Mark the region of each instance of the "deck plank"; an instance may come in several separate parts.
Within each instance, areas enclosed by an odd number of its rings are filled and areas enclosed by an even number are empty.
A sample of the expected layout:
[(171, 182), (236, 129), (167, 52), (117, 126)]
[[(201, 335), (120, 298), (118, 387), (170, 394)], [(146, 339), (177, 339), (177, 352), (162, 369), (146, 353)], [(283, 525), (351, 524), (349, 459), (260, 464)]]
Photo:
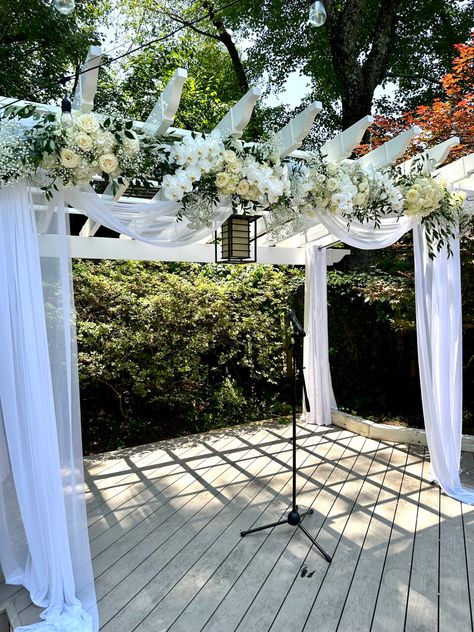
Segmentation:
[[(345, 579), (348, 574), (348, 557), (341, 554), (345, 542), (351, 546), (358, 537), (353, 532), (348, 539), (347, 534), (351, 527), (349, 523), (352, 517), (357, 514), (354, 507), (360, 503), (365, 504), (361, 494), (364, 487), (364, 480), (366, 476), (377, 476), (377, 470), (381, 469), (377, 462), (380, 458), (384, 459), (384, 451), (392, 452), (391, 448), (384, 446), (379, 450), (380, 444), (366, 440), (363, 451), (366, 463), (362, 459), (357, 460), (346, 484), (341, 491), (341, 495), (328, 514), (326, 522), (334, 537), (334, 542), (330, 546), (328, 552), (333, 555), (333, 560), (330, 565), (324, 564), (318, 557), (316, 551), (309, 551), (307, 556), (303, 561), (303, 567), (306, 572), (301, 572), (295, 577), (279, 609), (275, 614), (271, 627), (272, 631), (287, 629), (302, 630), (312, 610), (316, 598), (320, 593), (322, 587), (335, 580), (335, 588), (332, 592), (332, 597), (336, 598), (344, 593), (343, 584), (339, 583), (341, 576)], [(325, 611), (312, 618), (318, 618), (317, 630), (324, 623)], [(362, 534), (364, 527), (363, 523), (358, 525)], [(342, 574), (337, 571), (343, 568)], [(347, 517), (345, 522), (343, 516)]]
[(423, 467), (422, 482), (418, 504), (418, 513), (416, 525), (409, 591), (405, 617), (405, 628), (414, 632), (422, 632), (438, 629), (438, 588), (439, 566), (439, 514), (440, 492), (439, 487), (431, 484), (431, 467), (426, 454)]
[[(377, 555), (382, 555), (381, 543), (385, 541), (384, 536), (390, 527), (390, 511), (398, 496), (402, 476), (401, 469), (405, 465), (406, 453), (395, 446), (391, 448), (381, 444), (375, 461), (369, 476), (365, 478), (358, 501), (351, 511), (339, 545), (335, 553), (334, 566), (329, 569), (321, 589), (317, 595), (306, 622), (304, 630), (312, 630), (318, 617), (321, 616), (321, 629), (328, 632), (354, 625), (354, 629), (358, 629), (365, 625), (368, 631), (367, 620), (361, 626), (361, 618), (371, 612), (369, 599), (368, 607), (360, 608), (360, 593), (364, 591), (364, 583), (372, 579), (367, 577), (366, 566), (372, 563)], [(367, 596), (371, 595), (370, 586), (367, 586)]]
[(417, 522), (419, 501), (424, 461), (424, 449), (410, 448), (407, 455), (407, 460), (392, 529), (375, 608), (371, 632), (403, 632), (405, 628), (405, 615), (410, 579), (414, 540), (414, 528)]
[[(237, 579), (229, 592), (204, 627), (205, 632), (213, 632), (224, 629), (228, 625), (230, 629), (236, 630), (244, 620), (249, 621), (247, 614), (251, 608), (256, 614), (255, 625), (262, 625), (261, 631), (265, 630), (263, 621), (268, 617), (268, 609), (266, 604), (262, 605), (262, 612), (252, 607), (260, 591), (287, 546), (289, 540), (306, 547), (305, 554), (310, 547), (305, 537), (290, 527), (279, 527), (273, 531), (247, 536), (245, 540), (245, 546), (251, 546), (246, 540), (250, 539), (253, 547), (253, 540), (259, 540), (261, 545), (250, 562)], [(334, 450), (324, 462), (319, 466), (317, 478), (325, 482), (315, 502), (315, 513), (305, 525), (311, 532), (318, 535), (318, 541), (324, 548), (328, 547), (330, 535), (318, 534), (318, 528), (332, 506), (336, 503), (361, 449), (366, 440), (360, 437), (349, 438), (344, 441), (337, 441)], [(293, 557), (290, 574), (291, 578), (301, 570), (301, 557)], [(326, 566), (326, 562), (319, 558), (315, 561)], [(308, 493), (314, 497), (314, 488)]]
[(454, 620), (457, 632), (472, 632), (473, 628), (469, 598), (469, 589), (466, 565), (466, 556), (464, 544), (464, 533), (461, 509), (461, 503), (449, 497), (443, 493), (440, 500), (440, 553), (439, 586), (439, 632), (452, 632)]
[[(287, 525), (241, 538), (239, 531), (285, 517), (291, 500), (291, 426), (262, 424), (168, 441), (85, 460), (88, 515), (102, 632), (336, 632), (473, 632), (474, 558), (474, 509), (450, 499), (429, 483), (429, 458), (423, 449), (362, 438), (346, 430), (298, 425), (298, 501), (301, 507), (313, 505), (315, 513), (305, 519), (304, 526), (334, 558), (329, 566), (301, 531)], [(40, 609), (32, 606), (26, 590), (0, 584), (0, 602), (7, 597), (24, 626), (37, 620)], [(474, 483), (474, 455), (463, 455), (464, 482)]]
[[(243, 541), (239, 535), (240, 530), (249, 528), (250, 525), (261, 525), (280, 518), (288, 509), (291, 491), (290, 479), (287, 475), (283, 482), (279, 497), (266, 507), (263, 494), (258, 494), (241, 516), (235, 533), (229, 542), (231, 548), (224, 549), (222, 559), (216, 558), (216, 553), (212, 555), (212, 569), (206, 560), (192, 573), (191, 580), (184, 578), (182, 583), (163, 603), (163, 609), (168, 617), (173, 608), (173, 602), (176, 597), (181, 601), (189, 604), (185, 611), (174, 621), (169, 629), (175, 632), (179, 630), (189, 630), (192, 625), (199, 630), (205, 625), (212, 611), (216, 610), (231, 589), (236, 579), (243, 574), (248, 566), (259, 552), (265, 540), (265, 533), (247, 535)], [(320, 477), (324, 477), (322, 460), (334, 459), (343, 450), (343, 446), (350, 437), (349, 433), (339, 432), (331, 436), (335, 440), (320, 442), (315, 446), (313, 455), (308, 455), (303, 461), (299, 470), (305, 474), (306, 481), (301, 481), (301, 485), (311, 485), (313, 499), (315, 494), (314, 487), (308, 480), (312, 478), (324, 484)], [(278, 528), (283, 531), (279, 536), (284, 540), (291, 536), (292, 527), (282, 526)], [(215, 545), (221, 550), (222, 543), (218, 540)], [(226, 625), (230, 625), (230, 621), (226, 618)]]
[[(259, 476), (265, 469), (266, 483), (272, 490), (279, 478), (277, 473), (281, 466), (269, 456), (259, 455), (251, 459), (242, 472), (228, 464), (223, 469), (214, 467), (211, 475), (217, 486), (224, 491), (220, 492), (221, 498), (216, 498), (212, 491), (203, 491), (198, 499), (197, 513), (187, 520), (185, 527), (166, 541), (166, 547), (161, 546), (153, 549), (151, 555), (149, 546), (144, 540), (136, 549), (140, 548), (140, 555), (145, 552), (145, 557), (136, 559), (136, 554), (129, 560), (122, 558), (119, 563), (127, 569), (126, 582), (121, 581), (103, 598), (102, 609), (105, 624), (103, 630), (112, 630), (117, 623), (108, 616), (109, 612), (114, 617), (117, 603), (127, 604), (121, 619), (125, 614), (126, 620), (121, 622), (131, 630), (142, 621), (147, 612), (153, 608), (156, 602), (180, 577), (179, 573), (185, 573), (205, 552), (214, 541), (217, 533), (221, 533), (233, 521), (236, 516), (249, 501), (240, 493), (251, 484), (254, 476)], [(282, 476), (288, 478), (287, 466)], [(132, 580), (133, 591), (130, 595), (130, 579)], [(151, 605), (148, 610), (143, 607), (143, 603)], [(107, 580), (110, 580), (110, 570), (107, 574)], [(254, 449), (249, 449), (247, 453), (252, 454)], [(306, 441), (315, 440), (309, 436)]]
[(462, 513), (464, 532), (464, 543), (466, 554), (470, 606), (472, 620), (474, 621), (474, 545), (474, 506), (466, 505), (462, 505)]

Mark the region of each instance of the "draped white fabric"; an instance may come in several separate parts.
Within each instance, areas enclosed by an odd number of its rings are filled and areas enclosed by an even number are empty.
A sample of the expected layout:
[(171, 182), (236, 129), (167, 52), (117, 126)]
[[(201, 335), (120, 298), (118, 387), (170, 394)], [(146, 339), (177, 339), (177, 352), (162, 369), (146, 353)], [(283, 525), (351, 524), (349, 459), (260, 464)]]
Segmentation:
[(24, 585), (30, 592), (33, 603), (45, 608), (42, 614), (43, 622), (18, 629), (54, 632), (97, 632), (98, 619), (88, 538), (84, 495), (75, 340), (71, 338), (72, 305), (70, 263), (67, 247), (65, 213), (60, 198), (54, 224), (58, 242), (55, 256), (40, 260), (34, 208), (28, 188), (24, 184), (0, 190), (0, 348), (2, 352), (0, 367), (0, 543), (0, 562), (7, 582)]
[[(346, 220), (338, 216), (319, 212), (318, 219), (335, 237), (352, 246), (363, 249), (379, 249), (394, 243), (408, 230), (414, 229), (416, 303), (418, 351), (424, 420), (433, 473), (441, 488), (449, 495), (463, 502), (474, 504), (474, 491), (463, 488), (460, 483), (459, 474), (462, 422), (462, 387), (461, 342), (462, 335), (459, 240), (452, 242), (453, 257), (448, 257), (446, 251), (440, 252), (434, 260), (430, 260), (422, 227), (416, 218), (384, 219), (380, 228), (375, 229), (369, 225), (353, 222), (348, 230)], [(327, 293), (325, 284), (321, 280), (321, 259), (313, 254), (308, 256), (307, 280), (311, 303), (317, 314), (308, 321), (311, 334), (308, 341), (309, 350), (307, 356), (308, 393), (311, 405), (315, 412), (310, 414), (309, 421), (321, 425), (327, 424), (332, 395), (327, 347), (327, 319), (321, 317), (321, 312), (327, 312)]]
[[(0, 345), (2, 360), (0, 367), (0, 564), (8, 583), (24, 585), (30, 592), (34, 603), (45, 608), (42, 617), (44, 621), (18, 630), (53, 632), (97, 632), (99, 626), (87, 529), (84, 489), (74, 314), (65, 204), (70, 204), (87, 215), (90, 219), (130, 237), (162, 246), (192, 243), (206, 237), (219, 227), (233, 211), (225, 202), (216, 210), (213, 226), (205, 229), (193, 229), (186, 220), (177, 223), (178, 203), (163, 201), (142, 203), (116, 202), (99, 197), (91, 188), (84, 190), (61, 188), (49, 205), (41, 193), (35, 192), (35, 205), (27, 184), (0, 189), (0, 287), (2, 294), (0, 305)], [(38, 232), (56, 236), (47, 257), (39, 257)]]
[(80, 210), (93, 220), (111, 229), (135, 239), (164, 247), (195, 243), (207, 237), (217, 230), (232, 213), (232, 208), (226, 199), (219, 207), (215, 209), (213, 225), (207, 228), (192, 228), (186, 218), (181, 221), (176, 221), (176, 217), (180, 207), (180, 203), (169, 201), (152, 201), (140, 204), (123, 201), (117, 202), (100, 197), (90, 187), (86, 190), (80, 190), (76, 188), (63, 189), (65, 202), (73, 207)]
[(445, 250), (432, 260), (428, 257), (424, 233), (420, 226), (414, 230), (415, 275), (417, 284), (416, 299), (417, 339), (424, 418), (433, 476), (447, 494), (465, 503), (474, 504), (474, 490), (463, 488), (460, 481), (459, 473), (462, 427), (462, 325), (459, 239), (452, 242), (453, 257), (448, 257)]
[(305, 347), (306, 351), (305, 364), (307, 366), (306, 379), (307, 390), (310, 403), (310, 411), (306, 411), (306, 420), (310, 423), (321, 425), (331, 425), (331, 408), (338, 408), (333, 393), (329, 363), (329, 352), (327, 310), (327, 263), (326, 250), (313, 246), (307, 246), (306, 251), (306, 287), (310, 290), (306, 292), (305, 309), (306, 341)]

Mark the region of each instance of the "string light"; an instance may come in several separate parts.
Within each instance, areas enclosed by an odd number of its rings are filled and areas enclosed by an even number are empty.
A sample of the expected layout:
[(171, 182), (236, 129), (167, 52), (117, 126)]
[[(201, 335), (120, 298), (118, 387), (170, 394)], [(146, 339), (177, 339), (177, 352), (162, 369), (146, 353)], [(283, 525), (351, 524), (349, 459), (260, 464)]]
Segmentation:
[(74, 11), (75, 7), (75, 0), (53, 0), (53, 6), (57, 11), (63, 15), (70, 15)]
[(325, 7), (323, 1), (317, 0), (311, 4), (309, 15), (309, 21), (313, 26), (318, 27), (323, 26), (326, 21), (327, 15)]
[(67, 16), (73, 13), (75, 6), (75, 0), (43, 0), (44, 4), (51, 6), (57, 11), (61, 14)]
[[(142, 50), (156, 43), (164, 41), (171, 38), (179, 32), (190, 26), (193, 26), (210, 17), (211, 13), (210, 12), (191, 21), (187, 24), (182, 25), (171, 31), (165, 35), (152, 40), (113, 58), (92, 66), (80, 71), (76, 74), (63, 77), (60, 81), (70, 81), (81, 75), (91, 71), (99, 69), (104, 66), (108, 66), (116, 61), (134, 53), (140, 50)], [(215, 15), (220, 12), (241, 2), (241, 0), (232, 0), (211, 12)], [(0, 111), (22, 101), (22, 99), (17, 99), (11, 102), (0, 106)], [(42, 89), (46, 89), (51, 87), (50, 83), (38, 86)]]

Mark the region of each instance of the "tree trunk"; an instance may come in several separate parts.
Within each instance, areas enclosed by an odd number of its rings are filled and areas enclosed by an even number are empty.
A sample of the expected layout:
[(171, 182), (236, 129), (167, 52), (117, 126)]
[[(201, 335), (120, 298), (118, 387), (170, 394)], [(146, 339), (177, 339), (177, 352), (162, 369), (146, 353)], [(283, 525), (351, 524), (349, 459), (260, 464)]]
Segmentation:
[(397, 22), (397, 11), (401, 0), (380, 0), (378, 13), (365, 59), (361, 60), (362, 54), (358, 41), (360, 17), (366, 9), (367, 0), (346, 0), (342, 12), (336, 0), (326, 0), (327, 26), (334, 72), (340, 86), (342, 105), (342, 126), (344, 130), (365, 116), (370, 115), (375, 89), (386, 76)]
[(237, 48), (230, 34), (226, 28), (220, 17), (215, 14), (215, 6), (208, 0), (203, 0), (202, 3), (203, 7), (208, 11), (210, 20), (217, 31), (218, 35), (218, 38), (226, 48), (231, 59), (236, 77), (243, 95), (249, 90), (249, 83)]

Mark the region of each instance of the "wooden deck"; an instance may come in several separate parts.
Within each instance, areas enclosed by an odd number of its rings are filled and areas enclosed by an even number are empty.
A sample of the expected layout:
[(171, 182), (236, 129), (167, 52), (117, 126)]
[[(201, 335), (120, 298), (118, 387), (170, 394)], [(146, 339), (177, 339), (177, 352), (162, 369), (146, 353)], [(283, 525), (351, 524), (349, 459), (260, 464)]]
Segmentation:
[[(211, 433), (102, 456), (86, 462), (91, 543), (102, 632), (352, 632), (419, 632), (471, 632), (473, 628), (474, 576), (474, 507), (464, 506), (444, 495), (429, 482), (429, 463), (424, 448), (373, 441), (333, 427), (326, 429), (299, 426), (299, 506), (314, 508), (314, 514), (306, 518), (303, 525), (334, 558), (329, 566), (301, 531), (288, 525), (240, 538), (241, 530), (285, 517), (291, 492), (290, 471), (291, 455), (290, 426), (267, 425), (241, 427), (221, 433)], [(25, 591), (2, 586), (24, 625), (34, 620), (39, 610), (30, 605)], [(470, 483), (474, 482), (474, 455), (464, 454), (463, 465)]]

